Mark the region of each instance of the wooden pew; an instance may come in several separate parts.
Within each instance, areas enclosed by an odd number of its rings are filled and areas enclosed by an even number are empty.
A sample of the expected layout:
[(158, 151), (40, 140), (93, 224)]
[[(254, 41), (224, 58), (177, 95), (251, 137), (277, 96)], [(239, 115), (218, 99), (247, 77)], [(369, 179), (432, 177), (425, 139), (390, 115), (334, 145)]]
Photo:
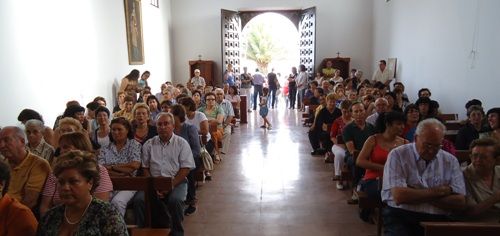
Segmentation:
[(456, 157), (461, 165), (462, 163), (466, 162), (468, 164), (472, 163), (471, 162), (470, 155), (470, 151), (468, 150), (456, 150)]
[(145, 195), (145, 227), (151, 227), (151, 203), (149, 200), (152, 194), (156, 194), (156, 190), (163, 191), (171, 191), (173, 187), (172, 182), (172, 178), (162, 177), (111, 177), (111, 182), (112, 180), (114, 190), (142, 191), (143, 191)]
[(424, 228), (425, 236), (438, 236), (447, 235), (460, 236), (481, 235), (479, 236), (500, 235), (500, 224), (496, 223), (487, 223), (465, 222), (421, 222), (421, 224)]
[(445, 134), (445, 138), (454, 144), (457, 136), (458, 134), (458, 130), (447, 130)]
[(464, 124), (463, 124), (459, 121), (446, 121), (445, 124), (446, 129), (449, 130), (458, 130), (462, 128), (463, 126), (464, 128)]
[(438, 118), (444, 121), (449, 121), (458, 120), (458, 114), (440, 114), (439, 113)]
[(132, 236), (165, 236), (169, 235), (170, 231), (169, 229), (161, 229), (143, 228), (132, 228), (129, 230), (129, 234)]

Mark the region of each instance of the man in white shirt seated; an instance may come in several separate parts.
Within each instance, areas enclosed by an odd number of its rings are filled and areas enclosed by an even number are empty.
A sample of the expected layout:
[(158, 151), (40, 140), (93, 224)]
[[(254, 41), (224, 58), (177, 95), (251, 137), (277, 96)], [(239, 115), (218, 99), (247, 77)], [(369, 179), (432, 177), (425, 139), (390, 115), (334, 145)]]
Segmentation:
[(382, 192), (381, 193), (382, 201), (388, 205), (383, 211), (384, 235), (388, 236), (397, 235), (424, 235), (424, 229), (419, 223), (425, 221), (448, 221), (452, 210), (463, 210), (465, 206), (465, 188), (464, 179), (457, 158), (441, 149), (441, 145), (446, 129), (442, 123), (436, 119), (432, 118), (420, 122), (416, 128), (415, 137), (415, 142), (397, 147), (390, 152), (384, 168)]
[(171, 231), (170, 235), (179, 236), (184, 235), (184, 230), (182, 224), (184, 213), (184, 203), (187, 193), (187, 176), (191, 169), (195, 169), (195, 164), (192, 152), (187, 141), (181, 137), (174, 134), (174, 119), (172, 114), (163, 112), (158, 115), (156, 124), (158, 135), (149, 140), (143, 145), (142, 154), (142, 164), (144, 176), (163, 177), (169, 177), (173, 178), (172, 183), (174, 188), (169, 192), (157, 192), (159, 200), (165, 205), (171, 220)]
[(387, 87), (389, 87), (390, 83), (392, 82), (394, 73), (389, 69), (386, 68), (386, 61), (384, 60), (380, 60), (379, 63), (379, 67), (374, 74), (372, 78), (373, 82), (374, 83), (378, 81), (382, 82)]

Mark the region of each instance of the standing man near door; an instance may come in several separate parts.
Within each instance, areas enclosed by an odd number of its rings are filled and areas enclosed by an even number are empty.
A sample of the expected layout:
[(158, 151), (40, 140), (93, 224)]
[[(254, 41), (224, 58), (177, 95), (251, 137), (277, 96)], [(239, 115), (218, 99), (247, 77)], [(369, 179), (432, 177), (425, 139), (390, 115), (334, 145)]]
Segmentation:
[(252, 85), (252, 76), (247, 71), (247, 67), (243, 67), (243, 72), (240, 76), (241, 84), (240, 94), (246, 96), (246, 105), (247, 103), (248, 112), (251, 112), (250, 105), (250, 100)]
[(278, 81), (277, 76), (274, 72), (274, 68), (272, 68), (271, 72), (267, 74), (268, 84), (269, 88), (271, 97), (271, 108), (274, 109), (276, 97), (276, 92), (278, 88)]
[(299, 68), (299, 73), (296, 80), (297, 84), (297, 92), (298, 90), (297, 97), (297, 104), (300, 111), (305, 111), (305, 108), (303, 102), (304, 95), (307, 88), (308, 82), (308, 78), (305, 65), (300, 65)]
[(255, 112), (257, 104), (257, 96), (261, 97), (263, 93), (263, 85), (265, 81), (265, 79), (264, 75), (260, 72), (258, 68), (257, 67), (256, 71), (252, 77), (253, 77), (254, 90), (253, 97), (253, 109)]
[(386, 68), (386, 61), (384, 60), (380, 60), (379, 63), (379, 67), (374, 74), (372, 80), (375, 82), (379, 81), (383, 83), (388, 88), (393, 79), (393, 72), (390, 70)]

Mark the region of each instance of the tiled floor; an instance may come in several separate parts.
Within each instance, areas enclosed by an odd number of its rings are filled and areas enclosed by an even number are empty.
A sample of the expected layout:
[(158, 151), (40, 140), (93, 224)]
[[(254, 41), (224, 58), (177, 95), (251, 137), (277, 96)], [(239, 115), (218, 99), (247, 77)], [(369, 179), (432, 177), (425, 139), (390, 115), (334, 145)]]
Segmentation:
[(232, 136), (232, 146), (228, 155), (213, 173), (213, 181), (202, 184), (198, 189), (199, 204), (197, 213), (185, 218), (184, 224), (187, 235), (235, 235), (239, 236), (252, 235), (285, 235), (289, 236), (302, 235), (312, 236), (329, 235), (376, 235), (376, 227), (362, 222), (357, 216), (357, 206), (347, 205), (348, 191), (340, 191), (335, 189), (335, 182), (331, 181), (332, 167), (324, 163), (322, 157), (313, 157), (308, 153), (311, 151), (306, 132), (307, 128), (302, 127), (300, 113), (280, 107), (280, 109), (270, 110), (269, 117), (273, 127), (272, 131), (259, 128), (262, 122), (257, 112), (249, 113), (249, 123), (240, 125)]

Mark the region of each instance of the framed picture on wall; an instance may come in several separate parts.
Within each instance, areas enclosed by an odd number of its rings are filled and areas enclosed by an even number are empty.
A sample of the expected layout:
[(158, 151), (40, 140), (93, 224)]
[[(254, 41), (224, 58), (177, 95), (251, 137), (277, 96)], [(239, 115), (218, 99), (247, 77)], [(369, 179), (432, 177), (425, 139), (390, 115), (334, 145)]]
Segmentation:
[(395, 78), (396, 78), (397, 61), (397, 58), (388, 58), (387, 63), (387, 68), (391, 70), (393, 73), (392, 77)]
[(132, 65), (140, 65), (144, 64), (144, 50), (142, 28), (142, 23), (141, 0), (124, 0), (125, 10), (126, 31), (127, 35), (127, 41), (129, 64)]

